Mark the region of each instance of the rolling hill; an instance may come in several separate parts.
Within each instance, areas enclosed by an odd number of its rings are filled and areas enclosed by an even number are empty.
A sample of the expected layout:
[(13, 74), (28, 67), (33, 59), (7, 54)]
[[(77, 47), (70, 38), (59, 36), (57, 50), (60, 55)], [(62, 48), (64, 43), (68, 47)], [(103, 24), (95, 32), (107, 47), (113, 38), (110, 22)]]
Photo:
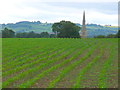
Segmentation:
[[(4, 24), (0, 24), (0, 25), (2, 28), (3, 29), (6, 27), (10, 29), (11, 29), (17, 33), (23, 32), (27, 32), (34, 31), (34, 32), (39, 33), (44, 32), (53, 33), (52, 30), (52, 28), (51, 28), (53, 24), (54, 23), (42, 23), (39, 21), (30, 22), (28, 21), (20, 21), (22, 22), (12, 23)], [(89, 37), (93, 37), (99, 35), (105, 35), (112, 34), (116, 34), (118, 30), (117, 26), (103, 26), (95, 24), (88, 24), (86, 25), (88, 36)], [(79, 26), (82, 27), (81, 24), (77, 23), (75, 24)]]

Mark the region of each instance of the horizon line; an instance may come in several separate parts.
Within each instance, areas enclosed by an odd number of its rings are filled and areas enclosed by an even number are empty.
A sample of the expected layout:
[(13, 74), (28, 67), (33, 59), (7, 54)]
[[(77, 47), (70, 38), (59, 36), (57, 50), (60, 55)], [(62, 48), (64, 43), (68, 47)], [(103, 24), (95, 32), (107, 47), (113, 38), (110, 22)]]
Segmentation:
[[(19, 22), (38, 22), (38, 21), (42, 23), (52, 23), (61, 22), (59, 21), (53, 22), (49, 22), (45, 21), (43, 22), (39, 20), (20, 20), (22, 21), (18, 21), (9, 23), (0, 23), (1, 24), (15, 24)], [(100, 24), (96, 23), (86, 23), (86, 25), (89, 24), (95, 24), (103, 26), (107, 25), (116, 26), (120, 26), (118, 25), (106, 24), (102, 24), (98, 23)], [(74, 22), (73, 22), (69, 20), (60, 20), (63, 21), (69, 21), (73, 23), (81, 24), (82, 26), (82, 23)]]

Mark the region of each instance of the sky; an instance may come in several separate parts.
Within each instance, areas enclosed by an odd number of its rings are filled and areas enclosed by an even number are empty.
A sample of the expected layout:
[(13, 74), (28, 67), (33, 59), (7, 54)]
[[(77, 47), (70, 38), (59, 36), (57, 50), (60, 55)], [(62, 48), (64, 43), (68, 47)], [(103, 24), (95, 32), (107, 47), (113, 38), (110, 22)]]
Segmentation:
[(83, 16), (83, 12), (85, 9), (86, 17), (86, 23), (92, 23), (104, 25), (108, 24), (110, 25), (117, 26), (118, 24), (118, 0), (0, 0), (0, 12), (1, 10), (0, 17), (0, 24), (7, 23), (13, 23), (21, 21), (40, 21), (44, 23), (45, 22), (51, 23), (58, 22), (62, 20), (70, 21), (76, 23), (80, 23), (81, 25)]

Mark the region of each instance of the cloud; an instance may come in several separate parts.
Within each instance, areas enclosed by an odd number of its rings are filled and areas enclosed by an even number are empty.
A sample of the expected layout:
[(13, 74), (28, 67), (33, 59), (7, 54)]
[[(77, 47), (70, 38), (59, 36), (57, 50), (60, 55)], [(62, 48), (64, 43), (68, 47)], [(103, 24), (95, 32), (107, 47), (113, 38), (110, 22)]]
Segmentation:
[[(86, 2), (86, 3), (90, 3), (90, 2), (118, 2), (119, 0), (29, 0), (29, 2)], [(28, 1), (28, 0), (24, 0), (24, 1)], [(22, 0), (23, 1), (23, 0)]]
[(116, 25), (117, 27), (118, 23), (117, 25), (118, 20), (118, 16), (119, 15), (115, 14), (110, 15), (112, 14), (106, 14), (102, 13), (95, 11), (97, 12), (93, 11), (89, 11), (91, 12), (87, 12), (86, 17), (86, 18), (88, 21), (86, 22), (91, 23), (97, 22), (95, 23), (98, 24), (103, 24), (101, 25), (107, 24)]
[[(82, 0), (59, 0), (59, 1), (57, 0), (37, 0), (2, 0), (0, 4), (0, 12), (1, 10), (0, 19), (0, 23), (9, 23), (21, 21), (39, 21), (37, 20), (44, 22), (57, 22), (63, 20), (68, 20), (74, 22), (81, 23), (82, 21), (83, 10), (86, 10), (86, 19), (87, 23), (107, 24), (117, 25), (117, 10), (116, 6), (117, 4), (117, 0)], [(115, 1), (114, 2), (116, 3), (109, 3), (111, 2)], [(97, 3), (100, 2), (101, 2), (101, 4)], [(108, 4), (106, 3), (103, 2), (108, 2)], [(60, 1), (61, 3), (57, 3)], [(74, 3), (77, 2), (79, 3)]]

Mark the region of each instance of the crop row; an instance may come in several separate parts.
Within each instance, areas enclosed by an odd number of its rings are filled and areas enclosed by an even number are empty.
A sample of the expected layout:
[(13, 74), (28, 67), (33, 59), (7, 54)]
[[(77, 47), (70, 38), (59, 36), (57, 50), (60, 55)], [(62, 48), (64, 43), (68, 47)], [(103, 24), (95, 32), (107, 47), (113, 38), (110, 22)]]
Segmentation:
[[(29, 72), (33, 72), (39, 70), (41, 68), (43, 68), (43, 66), (47, 66), (47, 64), (53, 63), (55, 61), (57, 60), (55, 59), (60, 60), (68, 55), (74, 51), (74, 48), (69, 50), (72, 50), (70, 51), (69, 52), (64, 54), (61, 58), (61, 56), (52, 60), (50, 60), (45, 63), (41, 64), (34, 68), (30, 69), (25, 72), (23, 72), (16, 76), (7, 80), (8, 81), (3, 82), (4, 86), (8, 85), (9, 83), (15, 80), (17, 80), (22, 77), (25, 76), (25, 75), (31, 73)], [(38, 61), (34, 62), (33, 64), (37, 62)], [(77, 48), (78, 48), (78, 47), (77, 46)], [(42, 58), (42, 60), (43, 60), (43, 59)], [(32, 63), (31, 62), (31, 64), (32, 64)], [(5, 83), (6, 83), (6, 84), (5, 85)]]
[[(33, 65), (35, 65), (41, 61), (44, 61), (44, 62), (48, 60), (48, 58), (50, 59), (50, 58), (52, 58), (60, 54), (61, 53), (65, 52), (67, 50), (72, 47), (71, 46), (65, 48), (61, 48), (61, 47), (58, 48), (57, 49), (55, 48), (52, 51), (48, 51), (54, 54), (49, 55), (47, 55), (47, 52), (45, 52), (43, 54), (40, 55), (37, 55), (38, 56), (32, 57), (32, 58), (29, 58), (26, 60), (25, 61), (22, 61), (15, 64), (13, 64), (12, 68), (18, 65), (23, 64), (23, 63), (27, 63), (19, 67), (16, 67), (17, 68), (12, 69), (3, 73), (4, 78), (5, 76), (10, 74), (14, 72), (14, 73), (19, 71), (28, 67), (32, 67)], [(59, 50), (58, 52), (55, 53), (53, 53), (54, 51)], [(30, 63), (27, 62), (30, 61)], [(45, 57), (45, 56), (47, 56)], [(82, 45), (81, 45), (82, 46)], [(60, 49), (60, 50), (59, 49)]]
[(106, 82), (108, 75), (107, 77), (107, 73), (111, 66), (112, 62), (112, 61), (114, 58), (114, 56), (116, 52), (113, 47), (115, 46), (111, 45), (110, 50), (110, 54), (107, 60), (105, 60), (105, 61), (99, 75), (99, 85), (98, 83), (99, 88), (107, 88), (107, 84), (106, 83), (108, 82)]
[(93, 58), (93, 60), (89, 62), (86, 66), (82, 68), (82, 71), (81, 69), (78, 75), (77, 76), (79, 77), (76, 77), (76, 82), (73, 86), (74, 88), (78, 88), (82, 86), (79, 86), (82, 84), (80, 83), (83, 76), (84, 76), (85, 72), (87, 72), (92, 66), (95, 62), (99, 60), (99, 59), (103, 54), (103, 46), (101, 46), (100, 49), (100, 53), (96, 56)]
[[(14, 62), (16, 61), (16, 57), (18, 59), (22, 58), (20, 59), (23, 59), (23, 57), (31, 56), (33, 54), (44, 52), (45, 50), (49, 50), (53, 48), (50, 48), (53, 46), (51, 45), (48, 47), (43, 46), (39, 45), (41, 46), (31, 45), (33, 46), (28, 48), (27, 46), (27, 49), (24, 50), (24, 48), (23, 50), (24, 46), (19, 49), (21, 50), (18, 49), (19, 47), (16, 49), (12, 51), (15, 52), (16, 52), (17, 49), (18, 52), (11, 55), (7, 58), (5, 56), (4, 61), (5, 65), (7, 60), (8, 61), (10, 61), (7, 63)], [(58, 49), (59, 44), (57, 44), (53, 47), (56, 48), (57, 47)], [(15, 60), (12, 59), (15, 58)], [(24, 51), (21, 51), (22, 50)], [(7, 52), (7, 51), (6, 50), (6, 52)], [(34, 52), (33, 53), (33, 51), (34, 51)], [(5, 54), (4, 53), (4, 55), (5, 55)]]
[(58, 68), (63, 66), (65, 64), (75, 59), (76, 57), (77, 56), (81, 53), (82, 53), (84, 49), (88, 48), (88, 46), (86, 46), (82, 48), (81, 49), (77, 55), (75, 54), (73, 56), (66, 60), (61, 63), (58, 64), (53, 66), (50, 68), (44, 71), (33, 78), (26, 82), (21, 84), (22, 85), (18, 85), (18, 87), (20, 87), (25, 88), (30, 86), (36, 82), (36, 81), (44, 76), (50, 72), (51, 72)]
[[(67, 73), (73, 69), (75, 69), (73, 68), (80, 64), (85, 60), (88, 58), (89, 58), (89, 57), (93, 52), (96, 48), (98, 46), (93, 46), (95, 47), (91, 47), (90, 50), (91, 51), (88, 51), (86, 55), (84, 57), (80, 58), (81, 59), (74, 62), (67, 67), (66, 67), (61, 71), (60, 72), (59, 76), (58, 76), (52, 81), (50, 83), (48, 87), (49, 88), (53, 88), (57, 82), (63, 78), (64, 76), (65, 74), (66, 76), (66, 72)], [(73, 60), (81, 54), (83, 52), (78, 52), (73, 58), (72, 56), (72, 60)]]
[[(48, 55), (48, 52), (46, 50), (43, 49), (43, 50), (41, 50), (40, 52), (38, 52), (39, 50), (34, 50), (35, 51), (30, 53), (30, 54), (26, 55), (23, 56), (23, 57), (16, 58), (16, 60), (10, 61), (4, 65), (3, 65), (3, 67), (6, 67), (2, 69), (5, 71), (6, 69), (13, 68), (19, 65), (21, 65), (27, 62), (28, 63), (29, 61), (32, 62), (32, 60), (36, 60), (37, 58), (40, 58), (40, 57), (42, 58), (43, 57)], [(52, 53), (56, 51), (56, 49), (58, 50), (61, 49), (62, 47), (55, 48), (50, 51), (49, 51), (49, 53)], [(32, 55), (35, 55), (35, 56), (32, 56)], [(39, 54), (39, 53), (41, 53)], [(38, 48), (39, 49), (39, 48)], [(46, 51), (46, 52), (45, 52)], [(29, 57), (29, 58), (28, 58)], [(12, 66), (11, 66), (12, 65)]]

